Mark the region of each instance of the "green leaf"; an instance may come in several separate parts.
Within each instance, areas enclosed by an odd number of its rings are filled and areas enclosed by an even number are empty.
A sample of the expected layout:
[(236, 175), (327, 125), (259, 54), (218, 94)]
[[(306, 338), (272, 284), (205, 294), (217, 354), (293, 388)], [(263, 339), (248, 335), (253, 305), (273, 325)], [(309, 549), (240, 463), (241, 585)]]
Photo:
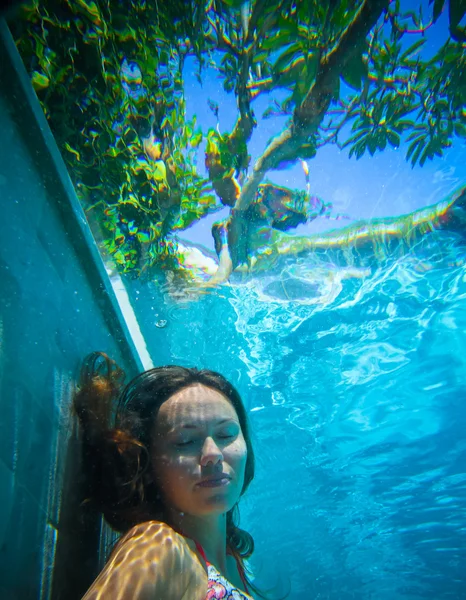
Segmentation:
[(367, 64), (365, 63), (360, 55), (358, 55), (347, 64), (342, 71), (341, 76), (345, 83), (351, 87), (356, 90), (360, 90), (362, 86), (363, 81), (367, 78)]
[(352, 125), (351, 131), (355, 131), (361, 129), (362, 120), (359, 118), (355, 118), (355, 119)]
[(436, 102), (435, 103), (435, 109), (440, 112), (447, 112), (449, 111), (449, 107), (448, 103), (445, 99), (441, 99)]
[(377, 145), (377, 140), (376, 136), (372, 135), (374, 136), (369, 136), (367, 141), (367, 145), (369, 152), (372, 156), (374, 155), (377, 149), (378, 143)]
[(307, 143), (302, 145), (299, 152), (299, 156), (304, 159), (310, 159), (315, 157), (316, 153), (316, 149), (315, 144), (311, 143)]
[(252, 57), (254, 65), (255, 64), (262, 63), (267, 60), (270, 56), (270, 52), (264, 49), (260, 49), (262, 50), (258, 50)]
[(280, 76), (279, 81), (280, 83), (286, 81), (290, 84), (295, 84), (291, 98), (292, 103), (296, 105), (300, 104), (308, 92), (313, 82), (314, 82), (319, 60), (317, 54), (313, 54), (307, 61), (299, 59), (293, 64), (293, 66)]
[(384, 109), (384, 104), (383, 104), (379, 102), (374, 102), (374, 105), (372, 115), (373, 120), (375, 124), (377, 124), (381, 121)]
[(235, 84), (235, 82), (234, 81), (230, 79), (226, 79), (224, 82), (223, 86), (225, 91), (228, 93), (232, 92), (234, 88)]
[(412, 166), (413, 167), (414, 167), (418, 159), (423, 147), (422, 143), (421, 145), (418, 146), (412, 156), (411, 162)]
[(384, 150), (386, 146), (387, 142), (387, 135), (385, 130), (380, 128), (376, 135), (377, 145), (380, 150)]
[(332, 2), (329, 3), (330, 8), (331, 12), (330, 22), (334, 25), (339, 29), (343, 29), (347, 25), (348, 21), (348, 13), (350, 12), (348, 9), (348, 1), (341, 1), (336, 3)]
[(390, 124), (392, 129), (399, 133), (404, 132), (405, 130), (414, 128), (415, 125), (413, 121), (409, 120), (400, 120), (400, 121), (393, 123)]
[[(434, 0), (433, 19), (434, 23), (436, 22), (440, 15), (443, 9), (444, 3), (445, 5), (445, 0)], [(432, 0), (430, 0), (430, 3), (432, 3)]]
[(462, 0), (450, 0), (449, 5), (449, 18), (450, 30), (455, 30), (458, 26), (466, 13), (466, 3)]
[(260, 50), (274, 51), (279, 50), (281, 46), (285, 43), (289, 41), (290, 37), (290, 33), (284, 30), (280, 30), (277, 34), (271, 35), (267, 35), (262, 42), (260, 46)]
[(427, 159), (428, 158), (432, 159), (433, 155), (433, 151), (431, 145), (432, 144), (427, 144), (427, 145), (419, 160), (419, 165), (422, 167)]
[(231, 8), (240, 8), (244, 2), (244, 0), (222, 0), (223, 3), (227, 6)]
[(366, 136), (367, 132), (365, 131), (358, 131), (358, 132), (349, 138), (342, 144), (342, 148), (346, 148), (345, 147), (358, 141), (365, 136)]
[(367, 143), (366, 139), (360, 141), (355, 147), (356, 158), (358, 159), (362, 157), (366, 149)]
[(237, 60), (236, 59), (233, 55), (229, 54), (225, 54), (220, 64), (224, 67), (225, 71), (232, 72), (236, 72), (238, 68)]
[(296, 43), (290, 44), (279, 57), (278, 57), (273, 66), (273, 72), (277, 75), (289, 69), (293, 62), (301, 57), (304, 64), (304, 59), (301, 44), (297, 42)]
[(454, 125), (454, 131), (457, 136), (461, 137), (466, 138), (466, 126), (463, 124), (459, 122), (455, 122)]
[(408, 138), (407, 136), (407, 141), (413, 140), (414, 138), (419, 137), (424, 137), (428, 134), (428, 129), (426, 125), (416, 125), (413, 132), (409, 134)]
[(271, 106), (270, 106), (262, 113), (262, 118), (265, 120), (278, 115), (278, 114), (282, 114), (277, 107)]
[(411, 157), (411, 161), (412, 167), (414, 167), (426, 143), (426, 138), (423, 136), (420, 138), (409, 147), (407, 155), (407, 159)]
[(276, 77), (274, 83), (275, 87), (279, 87), (290, 90), (294, 88), (296, 92), (295, 97), (291, 96), (288, 100), (296, 103), (296, 99), (299, 95), (299, 88), (301, 87), (299, 79), (301, 74), (303, 70), (304, 60), (295, 64), (290, 68), (284, 71)]
[(340, 99), (340, 94), (341, 78), (336, 78), (333, 84), (332, 95), (334, 100), (337, 101)]
[(190, 140), (190, 144), (193, 148), (197, 148), (200, 144), (202, 141), (203, 137), (201, 132), (197, 132)]
[(48, 87), (50, 83), (50, 82), (49, 78), (45, 75), (36, 71), (34, 71), (31, 78), (31, 81), (35, 91), (39, 91), (44, 89)]
[(101, 16), (99, 8), (95, 2), (85, 2), (85, 0), (75, 0), (74, 4), (76, 9), (82, 14), (86, 15), (93, 23), (98, 24), (101, 22)]
[(400, 136), (396, 133), (392, 132), (394, 131), (387, 130), (387, 138), (390, 145), (397, 149), (400, 145), (401, 139), (400, 141)]
[(423, 146), (423, 138), (419, 137), (416, 140), (411, 143), (408, 149), (406, 157), (408, 161), (414, 151), (419, 145)]
[(426, 43), (426, 38), (417, 41), (411, 46), (401, 55), (400, 60), (402, 62), (412, 57), (412, 55)]

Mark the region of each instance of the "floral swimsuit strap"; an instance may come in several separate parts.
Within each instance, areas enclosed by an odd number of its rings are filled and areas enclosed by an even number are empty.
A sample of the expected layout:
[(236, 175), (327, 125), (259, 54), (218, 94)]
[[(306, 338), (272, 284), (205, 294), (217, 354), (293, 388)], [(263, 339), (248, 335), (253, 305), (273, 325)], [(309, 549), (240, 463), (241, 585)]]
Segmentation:
[[(207, 559), (204, 551), (201, 545), (197, 542), (195, 542), (197, 550), (202, 557), (206, 564), (208, 573), (208, 591), (206, 596), (206, 600), (248, 600), (252, 597), (246, 595), (240, 590), (234, 587)], [(249, 593), (242, 564), (236, 556), (232, 553), (238, 565), (238, 569), (245, 589), (248, 595)]]

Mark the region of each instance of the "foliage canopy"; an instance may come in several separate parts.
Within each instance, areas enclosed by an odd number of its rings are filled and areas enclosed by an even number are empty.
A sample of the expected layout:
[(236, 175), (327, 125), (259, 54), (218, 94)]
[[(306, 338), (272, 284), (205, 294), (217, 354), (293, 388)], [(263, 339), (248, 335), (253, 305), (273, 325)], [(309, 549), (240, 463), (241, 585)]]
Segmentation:
[[(403, 12), (401, 0), (250, 0), (172, 0), (168, 2), (89, 0), (34, 0), (23, 8), (22, 18), (11, 24), (14, 37), (88, 215), (100, 223), (103, 243), (122, 271), (138, 276), (147, 269), (168, 267), (176, 270), (180, 260), (172, 232), (184, 229), (225, 204), (233, 209), (229, 220), (233, 223), (261, 200), (260, 187), (267, 172), (293, 160), (312, 159), (323, 145), (336, 144), (358, 158), (405, 144), (406, 156), (413, 166), (442, 155), (455, 137), (466, 138), (466, 87), (465, 28), (461, 25), (465, 11), (463, 0), (432, 0), (415, 11)], [(203, 131), (196, 119), (188, 121), (185, 113), (184, 64), (193, 55), (197, 61), (196, 77), (201, 81), (206, 67), (217, 69), (226, 92), (235, 94), (238, 112), (233, 131), (220, 133), (219, 128)], [(287, 123), (252, 166), (247, 147), (257, 123), (253, 108), (254, 99), (265, 93), (270, 94), (270, 106), (261, 117), (287, 116)], [(450, 36), (431, 57), (425, 51), (426, 31), (434, 30), (443, 11), (448, 11)], [(197, 171), (197, 151), (205, 143), (207, 177)], [(286, 92), (285, 101), (276, 101), (276, 91)], [(218, 105), (211, 101), (210, 109), (218, 115)]]

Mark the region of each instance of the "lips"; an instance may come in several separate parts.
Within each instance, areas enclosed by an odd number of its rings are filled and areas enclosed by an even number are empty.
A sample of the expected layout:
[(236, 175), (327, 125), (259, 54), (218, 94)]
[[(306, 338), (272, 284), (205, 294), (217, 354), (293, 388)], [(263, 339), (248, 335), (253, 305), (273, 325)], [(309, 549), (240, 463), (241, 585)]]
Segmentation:
[(197, 485), (201, 487), (214, 487), (221, 486), (225, 485), (231, 481), (231, 477), (226, 474), (218, 474), (220, 475), (213, 476), (205, 479), (198, 483)]

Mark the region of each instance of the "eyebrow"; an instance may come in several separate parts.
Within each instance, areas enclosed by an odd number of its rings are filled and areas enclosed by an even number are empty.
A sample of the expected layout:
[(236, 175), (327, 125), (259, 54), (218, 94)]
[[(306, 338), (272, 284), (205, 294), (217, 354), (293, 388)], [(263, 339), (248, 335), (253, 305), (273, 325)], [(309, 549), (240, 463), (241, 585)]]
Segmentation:
[[(230, 417), (219, 421), (215, 423), (215, 426), (219, 426), (226, 423), (233, 423), (237, 424), (237, 421)], [(181, 429), (197, 429), (200, 428), (196, 425), (187, 423), (180, 426)]]

